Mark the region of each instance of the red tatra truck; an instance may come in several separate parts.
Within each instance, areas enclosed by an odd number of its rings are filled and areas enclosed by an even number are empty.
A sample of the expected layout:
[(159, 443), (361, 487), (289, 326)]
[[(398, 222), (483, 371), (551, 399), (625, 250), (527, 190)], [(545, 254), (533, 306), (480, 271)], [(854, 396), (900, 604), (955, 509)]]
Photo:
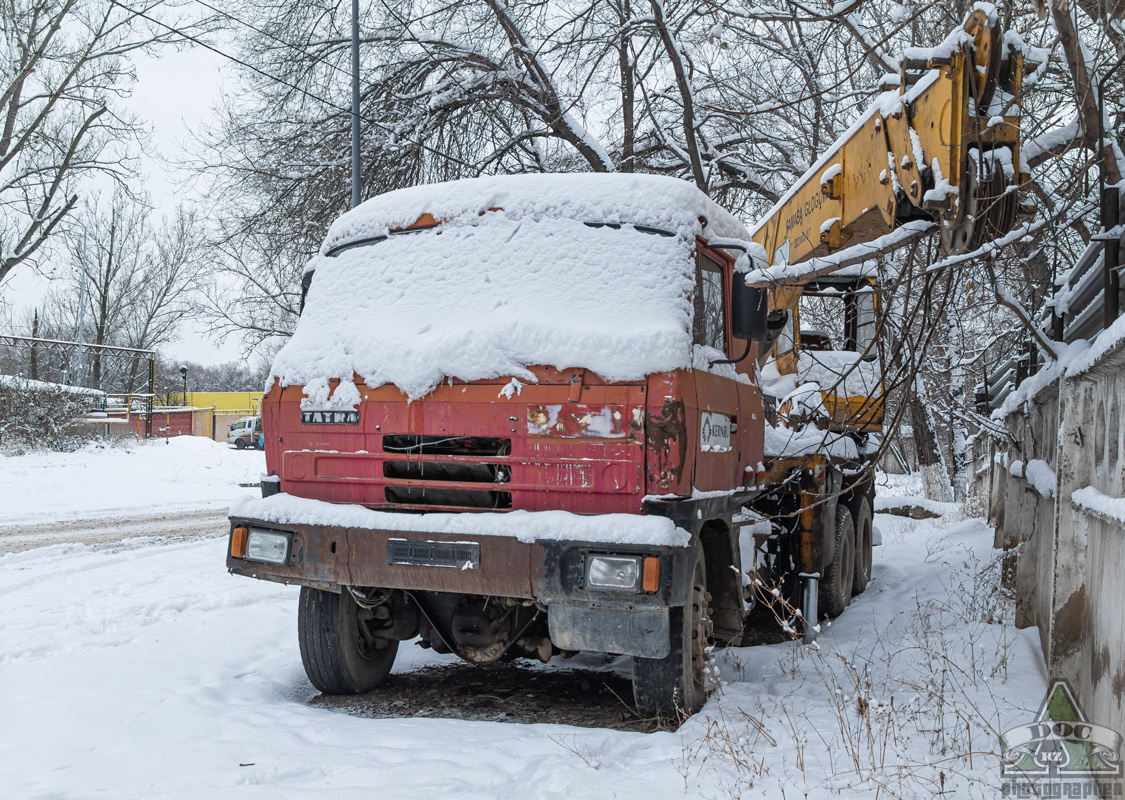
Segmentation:
[(327, 693), (365, 692), (386, 679), (400, 641), (411, 640), (476, 663), (586, 650), (631, 656), (637, 712), (647, 716), (696, 711), (705, 700), (704, 669), (710, 646), (739, 644), (757, 585), (776, 588), (811, 620), (840, 614), (871, 576), (873, 486), (869, 461), (883, 418), (874, 279), (862, 259), (822, 258), (845, 246), (878, 253), (937, 227), (948, 252), (962, 252), (1010, 230), (1018, 207), (1021, 52), (1001, 32), (994, 8), (981, 3), (939, 49), (904, 53), (898, 88), (884, 93), (775, 205), (752, 232), (686, 182), (649, 175), (538, 175), (486, 178), (400, 190), (370, 200), (339, 218), (304, 275), (303, 317), (275, 362), (262, 408), (267, 470), (261, 494), (232, 506), (228, 568), (236, 574), (301, 585), (298, 625), (301, 656), (312, 684)]
[(787, 325), (786, 312), (767, 312), (767, 292), (746, 286), (745, 271), (765, 265), (742, 225), (686, 182), (654, 176), (544, 175), (488, 178), (397, 191), (369, 201), (339, 219), (305, 275), (303, 313), (293, 337), (277, 358), (262, 406), (267, 472), (261, 498), (248, 498), (232, 507), (228, 568), (235, 574), (300, 585), (298, 632), (303, 663), (314, 686), (326, 693), (365, 693), (386, 679), (400, 642), (410, 640), (475, 663), (587, 650), (631, 656), (637, 711), (645, 716), (695, 712), (705, 700), (704, 669), (710, 646), (739, 644), (754, 599), (751, 580), (782, 584), (800, 606), (839, 614), (870, 575), (872, 481), (843, 478), (862, 473), (864, 432), (813, 437), (792, 432), (794, 453), (766, 452), (767, 417), (757, 357)]

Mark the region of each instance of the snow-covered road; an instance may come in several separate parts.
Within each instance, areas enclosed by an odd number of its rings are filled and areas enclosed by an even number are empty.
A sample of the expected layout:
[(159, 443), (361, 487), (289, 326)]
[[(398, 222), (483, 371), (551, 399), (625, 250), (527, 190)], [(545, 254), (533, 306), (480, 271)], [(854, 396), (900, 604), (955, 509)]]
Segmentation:
[(243, 451), (199, 437), (184, 436), (165, 440), (115, 445), (92, 443), (75, 452), (36, 452), (19, 456), (0, 455), (0, 527), (47, 525), (52, 523), (96, 518), (131, 517), (208, 509), (217, 513), (224, 512), (231, 501), (256, 487), (264, 470), (264, 455), (257, 451)]
[(198, 437), (179, 437), (168, 440), (158, 439), (147, 443), (91, 444), (73, 453), (37, 452), (20, 456), (0, 456), (0, 555), (53, 544), (74, 543), (105, 546), (132, 539), (163, 543), (224, 535), (228, 526), (226, 518), (230, 500), (252, 491), (265, 467), (261, 452), (242, 451)]
[[(565, 726), (425, 718), (368, 719), (309, 702), (316, 696), (301, 669), (295, 631), (297, 589), (229, 576), (224, 569), (225, 539), (94, 548), (83, 544), (60, 544), (0, 556), (0, 680), (4, 723), (0, 727), (0, 796), (141, 798), (308, 797), (474, 798), (677, 797), (873, 797), (881, 785), (909, 797), (931, 797), (943, 787), (957, 797), (999, 797), (995, 732), (1035, 711), (1046, 685), (1036, 639), (994, 621), (1005, 609), (993, 590), (991, 533), (980, 521), (910, 520), (879, 515), (885, 545), (877, 549), (873, 585), (825, 635), (817, 651), (789, 643), (731, 650), (718, 655), (723, 684), (704, 709), (675, 732), (639, 733)], [(396, 673), (449, 661), (405, 642)]]
[(166, 511), (158, 508), (145, 511), (133, 511), (129, 514), (68, 518), (50, 522), (0, 524), (0, 555), (56, 544), (106, 545), (131, 540), (130, 546), (139, 546), (137, 539), (146, 539), (165, 543), (190, 539), (211, 538), (225, 534), (228, 525), (226, 505), (216, 508), (185, 509)]
[[(395, 669), (402, 687), (437, 679), (450, 701), (401, 706), (391, 697), (350, 706), (321, 701), (304, 676), (295, 639), (297, 589), (230, 576), (225, 571), (224, 505), (249, 492), (261, 469), (261, 456), (187, 438), (123, 449), (92, 447), (77, 453), (0, 457), (0, 798), (434, 797), (507, 798), (823, 797), (931, 797), (943, 790), (959, 797), (999, 797), (996, 733), (1031, 716), (1046, 687), (1036, 634), (1002, 624), (1012, 610), (998, 589), (991, 531), (978, 519), (961, 520), (952, 506), (944, 518), (918, 521), (878, 514), (885, 545), (876, 549), (873, 584), (811, 649), (791, 643), (728, 650), (716, 654), (721, 683), (702, 712), (673, 732), (646, 733), (564, 725), (502, 722), (517, 696), (524, 708), (543, 703), (535, 719), (552, 719), (557, 704), (543, 688), (543, 671), (598, 667), (622, 672), (627, 663), (577, 659), (513, 671), (507, 693), (475, 688), (454, 659), (403, 643)], [(916, 490), (902, 482), (879, 488), (886, 495)], [(408, 708), (414, 716), (371, 718), (397, 708)]]

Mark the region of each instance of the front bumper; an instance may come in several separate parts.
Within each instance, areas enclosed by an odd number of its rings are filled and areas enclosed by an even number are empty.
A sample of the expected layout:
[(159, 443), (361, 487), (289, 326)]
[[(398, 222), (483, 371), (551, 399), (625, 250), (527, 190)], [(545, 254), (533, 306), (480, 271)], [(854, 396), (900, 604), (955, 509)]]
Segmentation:
[[(589, 650), (655, 658), (667, 655), (669, 645), (668, 608), (686, 604), (696, 551), (691, 547), (543, 540), (527, 543), (510, 536), (458, 535), (346, 528), (332, 526), (279, 524), (232, 516), (231, 526), (286, 533), (293, 537), (287, 564), (279, 565), (261, 563), (234, 556), (228, 544), (227, 567), (232, 574), (332, 591), (348, 586), (514, 598), (535, 602), (547, 608), (551, 638), (559, 648), (569, 650)], [(659, 558), (660, 576), (656, 591), (620, 592), (590, 590), (584, 586), (586, 558), (595, 554), (634, 555)], [(447, 566), (389, 563), (388, 550), (390, 540), (426, 543), (474, 543), (480, 547), (477, 565)]]

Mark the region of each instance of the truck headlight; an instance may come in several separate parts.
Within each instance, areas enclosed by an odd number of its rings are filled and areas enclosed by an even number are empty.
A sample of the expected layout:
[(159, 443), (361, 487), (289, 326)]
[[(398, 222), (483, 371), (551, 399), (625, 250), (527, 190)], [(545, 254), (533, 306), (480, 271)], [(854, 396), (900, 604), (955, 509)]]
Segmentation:
[(260, 562), (281, 565), (288, 563), (291, 539), (289, 534), (250, 528), (248, 535), (244, 559)]
[(638, 591), (641, 577), (641, 557), (593, 555), (587, 558), (585, 582), (588, 588), (624, 591)]

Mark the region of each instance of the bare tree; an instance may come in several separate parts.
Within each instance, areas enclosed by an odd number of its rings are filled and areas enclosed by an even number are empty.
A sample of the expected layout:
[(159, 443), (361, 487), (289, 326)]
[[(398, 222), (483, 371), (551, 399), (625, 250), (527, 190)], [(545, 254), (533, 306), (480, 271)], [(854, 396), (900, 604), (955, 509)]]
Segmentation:
[[(183, 40), (171, 28), (179, 26), (194, 27), (166, 0), (0, 0), (0, 34), (6, 47), (0, 60), (0, 283), (18, 265), (33, 258), (78, 204), (80, 184), (94, 175), (106, 176), (125, 188), (136, 175), (136, 155), (145, 128), (136, 116), (124, 111), (123, 102), (135, 79), (129, 55)], [(169, 18), (167, 26), (154, 22), (159, 14)]]
[(275, 343), (289, 335), (300, 312), (302, 272), (310, 254), (296, 249), (292, 237), (245, 233), (220, 236), (210, 245), (216, 266), (215, 278), (200, 295), (199, 311), (209, 322), (211, 331), (220, 336), (240, 334), (249, 350), (258, 350), (266, 343)]
[(191, 392), (263, 392), (270, 361), (256, 357), (249, 360), (229, 362), (217, 365), (206, 365), (184, 360), (177, 360), (162, 356), (157, 359), (155, 374), (156, 394), (179, 398), (183, 390), (182, 376), (179, 370), (181, 366), (187, 367)]
[[(68, 252), (70, 278), (46, 297), (44, 330), (57, 339), (78, 339), (80, 317), (84, 342), (106, 344), (141, 349), (155, 349), (175, 339), (179, 323), (195, 311), (194, 298), (209, 278), (209, 267), (204, 255), (206, 243), (201, 223), (192, 212), (179, 208), (172, 218), (155, 227), (150, 220), (151, 211), (120, 190), (115, 192), (107, 210), (96, 211), (97, 196), (86, 206), (83, 225), (70, 233)], [(93, 355), (89, 367), (90, 383), (95, 387), (132, 391), (142, 379), (139, 362), (124, 366), (114, 363), (114, 375), (104, 373), (102, 356)]]

